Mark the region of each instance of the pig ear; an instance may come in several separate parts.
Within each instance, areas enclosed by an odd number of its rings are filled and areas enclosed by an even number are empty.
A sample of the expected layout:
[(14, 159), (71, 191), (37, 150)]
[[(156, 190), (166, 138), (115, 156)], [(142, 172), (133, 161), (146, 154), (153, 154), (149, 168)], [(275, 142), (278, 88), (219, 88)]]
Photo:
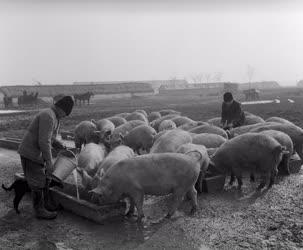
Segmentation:
[(200, 161), (202, 159), (202, 155), (199, 151), (195, 150), (194, 150), (187, 152), (186, 155), (192, 156), (190, 155), (195, 156), (193, 157), (197, 160), (195, 161)]
[(282, 154), (290, 154), (290, 153), (286, 148), (285, 146), (282, 146)]
[(95, 126), (97, 122), (95, 121), (97, 120), (91, 119), (91, 122), (95, 124)]

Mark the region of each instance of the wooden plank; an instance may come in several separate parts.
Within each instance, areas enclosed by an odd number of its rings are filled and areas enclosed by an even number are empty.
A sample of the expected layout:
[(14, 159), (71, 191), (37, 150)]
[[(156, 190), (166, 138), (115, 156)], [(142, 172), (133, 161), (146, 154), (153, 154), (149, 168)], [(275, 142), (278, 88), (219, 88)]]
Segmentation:
[(9, 149), (17, 150), (20, 144), (20, 141), (13, 140), (9, 140), (5, 138), (1, 138), (0, 141), (0, 147), (6, 148)]

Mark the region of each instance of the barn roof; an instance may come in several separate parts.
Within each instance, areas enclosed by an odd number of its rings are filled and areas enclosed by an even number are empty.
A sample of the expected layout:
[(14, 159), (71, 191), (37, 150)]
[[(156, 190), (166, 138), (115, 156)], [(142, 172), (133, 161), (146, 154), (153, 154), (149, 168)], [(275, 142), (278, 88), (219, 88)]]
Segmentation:
[(22, 95), (24, 90), (27, 91), (27, 94), (34, 92), (38, 92), (40, 97), (52, 97), (59, 94), (71, 95), (76, 94), (84, 93), (90, 91), (96, 94), (110, 94), (133, 93), (154, 93), (153, 89), (151, 85), (147, 83), (135, 82), (123, 82), (125, 83), (105, 84), (98, 84), (60, 85), (26, 85), (8, 86), (4, 86), (0, 87), (0, 91), (4, 94), (9, 96), (16, 97)]

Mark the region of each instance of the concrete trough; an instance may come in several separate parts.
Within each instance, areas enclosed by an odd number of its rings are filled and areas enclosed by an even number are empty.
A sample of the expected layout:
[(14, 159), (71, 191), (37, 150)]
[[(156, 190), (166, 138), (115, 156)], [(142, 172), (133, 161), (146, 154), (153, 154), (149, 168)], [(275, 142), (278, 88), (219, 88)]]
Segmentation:
[[(111, 217), (124, 216), (126, 208), (126, 203), (124, 202), (111, 203), (101, 204), (96, 204), (90, 201), (90, 195), (80, 185), (78, 190), (79, 192), (79, 200), (77, 196), (76, 186), (68, 182), (64, 182), (64, 188), (62, 189), (55, 187), (50, 188), (50, 193), (53, 199), (57, 204), (62, 206), (64, 210), (69, 211), (77, 215), (98, 223), (102, 223), (105, 220)], [(15, 173), (15, 179), (25, 179), (23, 173)]]

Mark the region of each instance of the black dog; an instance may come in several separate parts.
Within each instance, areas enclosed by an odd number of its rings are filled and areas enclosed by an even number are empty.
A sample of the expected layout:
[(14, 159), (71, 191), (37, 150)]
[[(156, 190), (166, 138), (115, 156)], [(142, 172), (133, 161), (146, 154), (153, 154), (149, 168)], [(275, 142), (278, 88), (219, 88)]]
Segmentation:
[[(15, 210), (17, 214), (20, 214), (20, 212), (18, 208), (20, 202), (26, 192), (31, 192), (31, 190), (26, 180), (24, 179), (18, 179), (14, 181), (10, 187), (5, 187), (4, 183), (3, 185), (2, 183), (2, 188), (6, 191), (10, 191), (14, 189), (15, 193), (15, 196), (13, 201), (14, 207)], [(49, 187), (52, 187), (57, 186), (61, 188), (63, 188), (63, 184), (62, 183), (52, 179), (50, 182)]]

